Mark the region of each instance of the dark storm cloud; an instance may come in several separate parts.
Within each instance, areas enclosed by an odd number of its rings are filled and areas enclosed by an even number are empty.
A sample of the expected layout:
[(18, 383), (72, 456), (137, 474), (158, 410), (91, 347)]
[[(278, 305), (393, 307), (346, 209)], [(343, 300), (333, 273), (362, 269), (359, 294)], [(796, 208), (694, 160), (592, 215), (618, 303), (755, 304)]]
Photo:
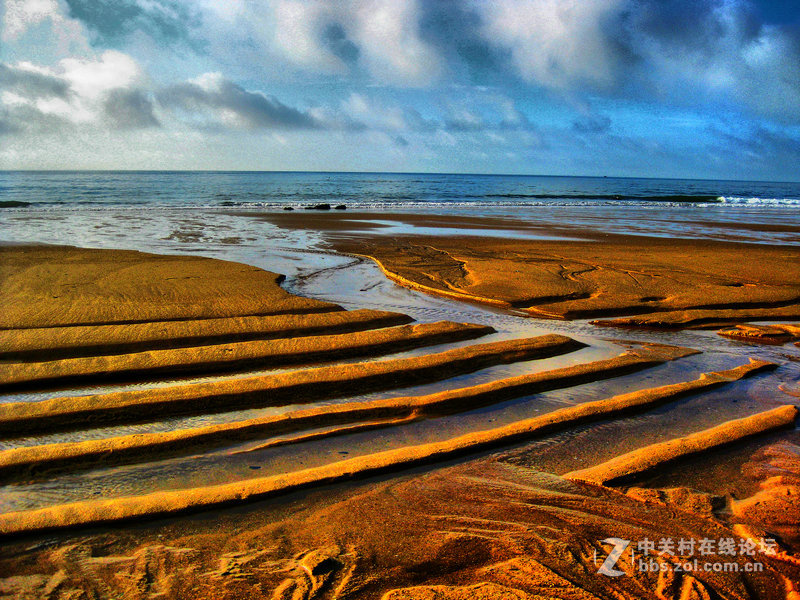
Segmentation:
[(221, 78), (211, 86), (202, 86), (196, 83), (189, 82), (177, 84), (161, 90), (157, 95), (157, 99), (162, 105), (190, 112), (209, 110), (214, 111), (229, 111), (237, 116), (244, 127), (252, 129), (266, 128), (279, 129), (316, 129), (321, 127), (320, 123), (309, 114), (283, 104), (275, 98), (256, 92), (249, 91), (230, 81)]
[(41, 98), (52, 98), (67, 99), (71, 93), (69, 84), (61, 78), (0, 63), (0, 91), (9, 91), (24, 99), (21, 103), (13, 102), (4, 105), (0, 101), (0, 135), (8, 136), (28, 131), (52, 131), (62, 128), (67, 122), (60, 117), (44, 113), (34, 106), (31, 101)]
[(764, 173), (771, 173), (773, 178), (782, 177), (788, 180), (796, 177), (797, 167), (800, 162), (800, 136), (778, 129), (768, 128), (763, 125), (752, 125), (745, 127), (737, 127), (738, 131), (730, 131), (715, 127), (710, 127), (707, 132), (707, 147), (703, 156), (707, 163), (725, 165), (729, 178), (748, 179), (762, 177)]
[(800, 122), (800, 27), (791, 23), (765, 23), (757, 6), (745, 0), (621, 0), (614, 2), (566, 0), (562, 3), (500, 2), (470, 4), (474, 12), (467, 11), (469, 26), (451, 22), (444, 11), (434, 11), (424, 32), (443, 49), (475, 42), (476, 30), (486, 38), (481, 43), (505, 51), (506, 55), (481, 50), (477, 55), (489, 58), (490, 68), (502, 77), (501, 86), (534, 86), (574, 99), (598, 94), (610, 98), (658, 102), (662, 104), (744, 108), (758, 115)]
[(721, 141), (731, 151), (739, 155), (746, 155), (750, 159), (756, 157), (765, 161), (773, 161), (777, 159), (790, 162), (795, 165), (800, 164), (800, 138), (781, 132), (768, 129), (762, 126), (757, 126), (744, 133), (734, 133), (721, 131), (715, 128), (710, 128), (710, 133)]
[[(730, 102), (746, 106), (760, 114), (795, 121), (800, 120), (800, 28), (789, 24), (765, 24), (757, 6), (742, 0), (648, 0), (636, 4), (630, 11), (621, 16), (616, 28), (616, 39), (637, 61), (632, 83), (640, 86), (640, 90), (656, 90), (660, 93), (669, 88), (679, 100), (693, 102), (700, 100)], [(693, 80), (698, 86), (686, 86)]]
[(117, 129), (141, 129), (151, 127), (156, 127), (160, 125), (154, 114), (154, 108), (151, 99), (143, 90), (133, 89), (117, 89), (111, 91), (107, 96), (103, 104), (104, 113), (110, 125)]
[(138, 0), (65, 0), (71, 17), (81, 20), (89, 29), (96, 33), (102, 42), (111, 42), (136, 31), (142, 31), (159, 40), (165, 41), (189, 38), (189, 28), (199, 23), (199, 17), (183, 3), (171, 0), (154, 0), (146, 2)]
[(69, 86), (67, 82), (60, 78), (0, 63), (0, 89), (17, 93), (24, 96), (43, 97), (66, 97), (69, 93)]

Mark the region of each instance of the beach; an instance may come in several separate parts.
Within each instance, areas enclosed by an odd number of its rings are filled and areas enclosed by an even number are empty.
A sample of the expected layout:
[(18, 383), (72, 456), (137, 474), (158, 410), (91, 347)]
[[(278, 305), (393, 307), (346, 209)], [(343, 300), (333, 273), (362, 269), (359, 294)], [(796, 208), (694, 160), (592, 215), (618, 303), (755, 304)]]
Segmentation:
[[(527, 207), (307, 210), (305, 199), (287, 211), (279, 206), (156, 207), (146, 215), (122, 205), (70, 214), (12, 206), (1, 217), (13, 233), (0, 248), (2, 318), (0, 358), (0, 536), (0, 597), (261, 598), (786, 598), (798, 593), (800, 577), (800, 436), (796, 425), (800, 304), (800, 227), (763, 208), (750, 223), (679, 206), (631, 208), (649, 216), (625, 226), (609, 207)], [(610, 577), (601, 571), (614, 541), (627, 540)], [(701, 555), (689, 540), (714, 539), (714, 549)], [(646, 542), (670, 539), (674, 547), (648, 553)], [(77, 227), (96, 232), (78, 240)]]

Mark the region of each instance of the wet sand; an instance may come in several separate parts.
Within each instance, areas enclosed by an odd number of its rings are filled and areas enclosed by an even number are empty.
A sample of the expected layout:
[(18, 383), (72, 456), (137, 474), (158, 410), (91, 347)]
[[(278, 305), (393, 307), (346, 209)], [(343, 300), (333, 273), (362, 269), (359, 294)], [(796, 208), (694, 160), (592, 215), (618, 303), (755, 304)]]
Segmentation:
[[(449, 236), (390, 238), (373, 236), (363, 241), (337, 243), (337, 249), (373, 258), (390, 279), (408, 287), (454, 298), (517, 309), (539, 318), (568, 319), (604, 319), (597, 324), (678, 328), (689, 325), (714, 326), (732, 317), (738, 321), (800, 318), (800, 249), (793, 247), (742, 244), (738, 243), (606, 235), (599, 240), (564, 241), (453, 237)], [(634, 317), (606, 320), (620, 315), (645, 315)]]
[[(140, 463), (187, 464), (205, 456), (264, 463), (246, 477), (211, 478), (190, 488), (170, 481), (157, 491), (49, 501), (0, 513), (0, 597), (261, 598), (666, 598), (785, 598), (799, 592), (800, 442), (793, 430), (796, 412), (791, 395), (778, 396), (738, 419), (698, 417), (682, 403), (723, 387), (734, 399), (747, 396), (744, 378), (767, 382), (777, 364), (733, 356), (730, 369), (709, 369), (699, 356), (700, 375), (661, 380), (659, 366), (698, 356), (690, 347), (630, 342), (613, 356), (591, 362), (582, 353), (602, 344), (554, 334), (486, 341), (493, 330), (480, 323), (406, 324), (410, 318), (397, 312), (353, 310), (287, 293), (277, 274), (225, 261), (55, 247), (2, 247), (2, 298), (10, 308), (0, 323), (7, 383), (50, 381), (52, 396), (41, 400), (2, 398), (3, 436), (11, 448), (0, 452), (0, 468), (9, 498), (37, 482), (86, 474), (100, 478)], [(781, 321), (793, 318), (800, 292), (800, 250), (770, 246), (609, 236), (568, 241), (451, 237), (382, 238), (365, 225), (355, 240), (351, 229), (360, 215), (269, 215), (270, 219), (326, 225), (339, 249), (374, 258), (393, 281), (428, 292), (550, 318), (672, 314), (685, 309), (719, 320), (722, 311), (741, 311), (740, 318), (772, 309)], [(557, 431), (571, 432), (592, 421), (609, 427), (657, 412), (661, 406), (681, 411), (690, 434), (672, 437), (572, 469), (544, 472), (516, 460), (529, 444)], [(616, 562), (625, 577), (609, 577), (597, 571), (610, 550), (606, 538), (659, 539), (663, 537), (753, 540), (776, 537), (776, 548), (732, 557), (717, 552), (702, 559), (740, 564), (740, 572), (678, 572), (658, 567), (694, 557), (663, 553), (653, 556), (654, 571), (638, 570), (629, 551)], [(677, 462), (738, 444), (745, 437), (762, 442), (745, 471), (757, 490), (750, 500), (685, 488), (620, 487), (617, 482), (649, 471), (668, 472)], [(285, 407), (284, 412), (211, 426), (73, 442), (14, 445), (14, 438), (38, 430), (82, 431), (108, 423), (150, 421), (243, 407)], [(450, 433), (445, 416), (497, 407), (553, 389), (570, 390), (600, 380), (636, 375), (636, 388), (493, 425), (488, 418), (472, 431)], [(291, 370), (234, 376), (220, 373), (203, 382), (145, 382), (138, 388), (69, 395), (75, 377), (115, 380), (148, 367), (156, 380), (234, 362), (245, 370), (278, 356), (292, 356)], [(365, 450), (273, 473), (266, 452), (275, 447), (298, 448), (390, 429), (394, 444), (384, 448), (379, 433)], [(490, 366), (523, 363), (528, 373), (464, 385), (460, 379)], [(410, 434), (415, 423), (442, 422), (434, 438), (421, 441)], [(402, 389), (437, 382), (446, 387), (434, 393), (403, 394)], [(357, 401), (350, 399), (371, 390), (396, 390), (394, 397)], [(514, 223), (456, 223), (493, 231)], [(744, 567), (757, 561), (764, 569), (752, 572)], [(420, 216), (426, 227), (443, 226)]]

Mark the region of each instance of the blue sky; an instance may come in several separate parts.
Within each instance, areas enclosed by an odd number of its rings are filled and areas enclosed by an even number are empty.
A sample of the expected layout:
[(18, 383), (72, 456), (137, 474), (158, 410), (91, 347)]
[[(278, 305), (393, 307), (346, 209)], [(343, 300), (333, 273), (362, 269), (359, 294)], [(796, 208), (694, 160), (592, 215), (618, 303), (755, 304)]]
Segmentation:
[(800, 4), (795, 0), (407, 0), (340, 0), (336, 2), (285, 0), (3, 0), (0, 19), (0, 168), (326, 170), (560, 174), (791, 180), (800, 180)]

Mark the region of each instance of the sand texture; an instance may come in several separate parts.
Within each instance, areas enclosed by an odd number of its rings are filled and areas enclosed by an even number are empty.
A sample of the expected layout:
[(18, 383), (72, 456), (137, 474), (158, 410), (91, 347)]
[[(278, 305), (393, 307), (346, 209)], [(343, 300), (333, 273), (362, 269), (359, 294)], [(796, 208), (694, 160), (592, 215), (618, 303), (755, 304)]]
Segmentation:
[(778, 321), (796, 319), (800, 319), (800, 311), (796, 305), (792, 305), (767, 308), (736, 308), (695, 309), (659, 312), (645, 315), (612, 319), (598, 319), (591, 322), (596, 325), (626, 328), (636, 328), (662, 330), (695, 329), (716, 329), (727, 325), (752, 321)]
[[(456, 388), (424, 396), (403, 397), (367, 402), (353, 402), (301, 410), (288, 411), (284, 414), (222, 424), (160, 433), (138, 434), (72, 443), (46, 444), (0, 451), (0, 477), (29, 476), (35, 472), (61, 470), (71, 471), (99, 464), (111, 465), (186, 453), (245, 440), (322, 427), (333, 428), (313, 435), (317, 437), (349, 434), (357, 427), (364, 429), (407, 423), (417, 419), (470, 410), (521, 396), (627, 374), (692, 354), (690, 350), (664, 346), (646, 346), (634, 349), (614, 358), (498, 380), (465, 388)], [(707, 375), (690, 384), (677, 384), (652, 393), (665, 393), (667, 398), (711, 388), (742, 376), (775, 367), (770, 363), (753, 363), (729, 372)], [(257, 450), (276, 444), (275, 440), (252, 449)], [(308, 436), (292, 439), (295, 443), (309, 440)], [(649, 398), (649, 392), (633, 394), (637, 397)], [(360, 423), (355, 426), (344, 426), (348, 423)]]
[(342, 310), (334, 304), (291, 295), (279, 286), (282, 276), (242, 264), (200, 257), (155, 255), (133, 251), (83, 249), (67, 247), (27, 246), (0, 246), (0, 304), (5, 308), (0, 315), (0, 329), (4, 329), (215, 318), (256, 315), (296, 314)]
[[(162, 492), (141, 496), (82, 502), (37, 510), (0, 515), (0, 533), (8, 535), (67, 527), (103, 524), (121, 520), (168, 515), (257, 499), (310, 486), (329, 484), (339, 481), (446, 459), (451, 457), (518, 441), (562, 427), (660, 404), (771, 368), (776, 365), (757, 361), (729, 371), (705, 375), (698, 380), (637, 392), (567, 408), (498, 428), (468, 434), (439, 442), (386, 451), (286, 474), (209, 487)], [(566, 474), (568, 478), (604, 484), (672, 460), (746, 437), (793, 424), (797, 411), (794, 406), (786, 406), (748, 418), (723, 424), (711, 430), (655, 446), (648, 447), (592, 469)]]
[(784, 441), (769, 445), (758, 451), (742, 469), (744, 475), (758, 482), (760, 490), (751, 497), (735, 501), (731, 505), (734, 521), (756, 526), (760, 531), (773, 531), (794, 548), (800, 545), (800, 445)]
[(377, 330), (341, 334), (240, 342), (104, 356), (73, 358), (39, 362), (0, 362), (0, 387), (43, 387), (111, 379), (120, 382), (143, 378), (149, 379), (158, 374), (181, 375), (198, 372), (208, 374), (216, 372), (301, 365), (362, 356), (377, 355), (479, 337), (495, 331), (490, 327), (464, 323), (439, 322), (427, 324), (405, 325)]
[(731, 339), (754, 343), (781, 345), (790, 341), (794, 341), (800, 339), (800, 324), (787, 324), (763, 325), (741, 324), (734, 327), (719, 330), (717, 333), (722, 336)]
[(606, 485), (613, 485), (632, 480), (636, 476), (681, 458), (720, 447), (756, 435), (794, 426), (798, 410), (794, 405), (786, 405), (741, 419), (732, 420), (712, 428), (683, 437), (648, 446), (617, 457), (593, 467), (564, 474), (566, 478)]
[[(740, 572), (674, 573), (657, 567), (677, 564), (679, 557), (651, 555), (656, 571), (636, 571), (627, 551), (615, 566), (626, 574), (615, 578), (597, 574), (611, 546), (598, 541), (613, 537), (635, 540), (690, 537), (715, 539), (740, 536), (712, 515), (696, 514), (681, 502), (700, 494), (664, 493), (662, 501), (645, 501), (605, 488), (581, 484), (491, 460), (482, 460), (387, 482), (364, 483), (352, 491), (335, 488), (321, 494), (264, 505), (255, 512), (222, 512), (132, 529), (121, 528), (38, 545), (28, 540), (4, 547), (14, 553), (0, 557), (0, 588), (17, 598), (70, 597), (187, 600), (251, 598), (257, 600), (358, 598), (417, 599), (603, 599), (680, 600), (709, 598), (783, 600), (800, 578), (800, 566), (765, 554), (728, 556), (715, 553), (698, 558), (712, 562), (735, 562)], [(764, 570), (746, 571), (745, 564), (764, 563)]]
[(401, 313), (360, 309), (356, 310), (318, 313), (217, 318), (125, 324), (14, 329), (0, 330), (0, 360), (16, 360), (33, 361), (127, 353), (168, 348), (181, 348), (209, 344), (354, 332), (409, 323), (413, 319)]
[(159, 388), (107, 393), (87, 396), (61, 397), (35, 402), (0, 403), (0, 431), (7, 434), (22, 430), (26, 432), (63, 429), (76, 425), (132, 422), (158, 416), (228, 411), (235, 408), (277, 405), (340, 397), (353, 389), (365, 391), (395, 388), (401, 380), (406, 385), (435, 381), (494, 365), (553, 356), (579, 349), (584, 345), (565, 336), (551, 335), (474, 345), (421, 356), (329, 366), (235, 379), (227, 379)]
[[(7, 394), (0, 406), (2, 507), (0, 514), (0, 598), (179, 600), (255, 599), (286, 600), (608, 599), (686, 600), (704, 598), (794, 600), (800, 592), (800, 511), (794, 405), (775, 407), (774, 377), (788, 377), (773, 348), (761, 347), (762, 360), (639, 341), (595, 340), (509, 328), (484, 342), (466, 341), (492, 331), (483, 325), (443, 322), (413, 325), (400, 313), (352, 310), (294, 296), (279, 288), (280, 276), (222, 260), (34, 247), (2, 249), (2, 295), (13, 306), (0, 327), (0, 351), (6, 382), (61, 385), (110, 377), (116, 382), (148, 369), (153, 381), (128, 387)], [(738, 313), (795, 311), (798, 280), (794, 249), (748, 246), (746, 262), (736, 244), (608, 237), (601, 241), (559, 242), (449, 238), (388, 239), (376, 244), (384, 259), (350, 239), (351, 250), (378, 258), (386, 272), (405, 285), (538, 315), (660, 316), (689, 311), (700, 327)], [(615, 564), (625, 575), (611, 578), (598, 572), (613, 539), (662, 539), (778, 538), (774, 554), (694, 556), (652, 555), (656, 569), (639, 571), (629, 549)], [(556, 475), (604, 469), (594, 480), (609, 483), (653, 470), (680, 483), (623, 490)], [(299, 360), (294, 370), (217, 375), (201, 382), (175, 380), (180, 372), (273, 367), (282, 361)], [(693, 558), (737, 563), (739, 571), (689, 573), (662, 568)], [(726, 461), (719, 472), (701, 471), (697, 490), (680, 478), (695, 462)], [(741, 466), (744, 494), (710, 489)], [(630, 337), (679, 343), (702, 335), (635, 333)], [(620, 456), (590, 470), (597, 447)], [(336, 235), (361, 226), (359, 215), (349, 213)], [(651, 445), (654, 426), (669, 429), (663, 444)], [(380, 358), (383, 353), (414, 347), (408, 355)], [(335, 364), (350, 351), (361, 358)], [(455, 348), (429, 346), (460, 339)], [(321, 227), (327, 215), (308, 216)], [(764, 570), (744, 570), (758, 561)]]
[(339, 249), (373, 258), (391, 280), (411, 288), (459, 299), (518, 309), (538, 317), (562, 319), (599, 318), (626, 315), (648, 315), (618, 324), (680, 328), (702, 319), (719, 324), (722, 317), (740, 321), (765, 318), (800, 318), (800, 252), (797, 248), (710, 241), (614, 236), (604, 236), (598, 240), (563, 241), (448, 237), (417, 237), (395, 238), (373, 236), (363, 241), (341, 241)]

